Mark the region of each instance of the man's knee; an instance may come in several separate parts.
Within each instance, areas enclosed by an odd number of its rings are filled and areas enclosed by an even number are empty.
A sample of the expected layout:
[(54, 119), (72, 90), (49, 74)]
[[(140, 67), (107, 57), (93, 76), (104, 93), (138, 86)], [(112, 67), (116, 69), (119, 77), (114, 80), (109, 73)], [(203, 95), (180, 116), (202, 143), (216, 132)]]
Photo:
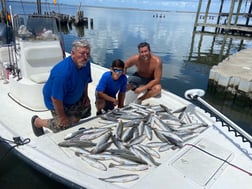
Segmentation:
[(100, 98), (96, 98), (96, 100), (95, 104), (97, 109), (100, 110), (104, 108), (105, 106), (105, 100)]
[(153, 89), (153, 92), (155, 95), (156, 96), (160, 94), (162, 89), (162, 87), (159, 83), (158, 85), (153, 86), (152, 91)]

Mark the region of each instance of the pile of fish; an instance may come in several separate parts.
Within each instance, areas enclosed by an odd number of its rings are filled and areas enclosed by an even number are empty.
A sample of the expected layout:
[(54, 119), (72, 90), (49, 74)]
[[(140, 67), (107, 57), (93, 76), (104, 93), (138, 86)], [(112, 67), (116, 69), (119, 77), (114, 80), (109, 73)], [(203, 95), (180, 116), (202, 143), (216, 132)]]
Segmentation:
[[(72, 133), (67, 134), (62, 142), (61, 141), (58, 145), (62, 147), (68, 147), (75, 152), (75, 154), (86, 162), (91, 166), (100, 170), (107, 171), (108, 168), (114, 168), (132, 171), (143, 171), (151, 167), (155, 167), (160, 165), (159, 161), (162, 152), (182, 147), (187, 141), (193, 138), (206, 129), (208, 125), (197, 120), (193, 119), (192, 115), (189, 115), (185, 107), (173, 111), (163, 105), (141, 105), (133, 103), (121, 109), (117, 108), (100, 116), (99, 119), (99, 126), (88, 128), (82, 128)], [(99, 178), (102, 180), (109, 182), (127, 182), (135, 180), (140, 177), (136, 174), (124, 174), (106, 178)], [(108, 160), (111, 162), (108, 166), (102, 162)]]

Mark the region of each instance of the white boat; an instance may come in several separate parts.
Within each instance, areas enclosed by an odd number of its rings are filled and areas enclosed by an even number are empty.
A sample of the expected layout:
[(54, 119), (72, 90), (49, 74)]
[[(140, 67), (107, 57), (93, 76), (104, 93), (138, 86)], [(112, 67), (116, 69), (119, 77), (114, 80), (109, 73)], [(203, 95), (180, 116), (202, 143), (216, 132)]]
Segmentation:
[[(142, 106), (129, 102), (127, 106), (127, 117), (122, 113), (113, 124), (95, 115), (94, 95), (95, 87), (100, 77), (107, 69), (92, 63), (92, 75), (93, 81), (89, 86), (89, 95), (92, 107), (92, 116), (83, 120), (75, 126), (58, 133), (53, 133), (45, 128), (45, 134), (39, 137), (35, 136), (32, 130), (31, 121), (32, 116), (36, 114), (43, 118), (50, 118), (51, 114), (44, 105), (41, 90), (52, 66), (62, 59), (63, 55), (60, 40), (52, 28), (45, 28), (44, 33), (39, 32), (39, 36), (35, 36), (36, 31), (32, 32), (28, 25), (32, 23), (30, 19), (38, 19), (39, 17), (22, 18), (17, 16), (14, 21), (15, 27), (22, 30), (16, 31), (16, 37), (14, 45), (0, 47), (0, 63), (3, 72), (0, 82), (0, 97), (1, 101), (0, 118), (0, 134), (1, 140), (11, 140), (15, 142), (9, 144), (18, 155), (29, 164), (45, 174), (51, 179), (59, 181), (72, 188), (82, 188), (95, 189), (106, 188), (113, 189), (126, 188), (137, 189), (156, 188), (160, 189), (171, 188), (199, 189), (203, 188), (220, 189), (226, 188), (235, 189), (239, 188), (248, 189), (252, 186), (252, 137), (207, 103), (201, 98), (205, 91), (200, 90), (190, 90), (184, 94), (188, 99), (179, 97), (163, 89), (160, 96), (143, 101)], [(160, 140), (153, 131), (156, 127), (159, 131), (162, 124), (172, 129), (164, 134), (167, 145), (162, 148), (150, 148), (154, 154), (146, 159), (141, 155), (134, 155), (138, 159), (137, 164), (145, 165), (144, 170), (136, 171), (119, 169), (120, 165), (114, 158), (99, 161), (102, 168), (96, 168), (87, 163), (87, 157), (95, 159), (95, 155), (85, 154), (84, 150), (92, 151), (93, 147), (79, 148), (58, 146), (60, 142), (67, 141), (66, 137), (82, 128), (94, 128), (111, 127), (112, 134), (117, 134), (118, 125), (123, 123), (124, 126), (132, 120), (136, 121), (136, 129), (141, 127), (135, 116), (140, 116), (139, 112), (153, 118), (148, 123), (151, 127), (152, 138), (148, 138), (147, 131), (146, 136), (139, 144), (132, 144), (133, 147), (138, 148), (152, 144), (160, 144)], [(157, 114), (160, 110), (172, 113), (174, 119), (168, 118), (162, 118)], [(106, 152), (115, 152), (118, 147), (113, 143), (106, 150)], [(34, 29), (44, 29), (42, 17)], [(193, 100), (202, 106), (204, 110), (189, 101)], [(133, 92), (131, 91), (126, 94), (128, 100), (132, 97)], [(126, 109), (115, 109), (116, 114), (126, 110)], [(10, 73), (5, 68), (9, 65), (12, 69)], [(124, 147), (129, 148), (129, 143), (124, 142)], [(93, 142), (97, 144), (100, 138), (96, 138)], [(131, 107), (134, 114), (128, 111)], [(148, 150), (142, 150), (146, 155)], [(169, 122), (176, 120), (176, 124)], [(50, 24), (55, 23), (50, 19)], [(196, 130), (196, 125), (200, 125)], [(100, 155), (105, 153), (97, 153)]]

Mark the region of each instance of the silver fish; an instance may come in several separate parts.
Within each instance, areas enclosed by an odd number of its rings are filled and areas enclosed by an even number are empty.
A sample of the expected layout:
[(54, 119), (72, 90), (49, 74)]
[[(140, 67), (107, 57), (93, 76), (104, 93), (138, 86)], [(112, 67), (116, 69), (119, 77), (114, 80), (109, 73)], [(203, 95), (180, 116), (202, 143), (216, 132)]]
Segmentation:
[(144, 131), (146, 135), (149, 140), (152, 140), (152, 130), (150, 126), (146, 124), (145, 123), (144, 130)]
[(114, 144), (118, 149), (123, 150), (121, 149), (126, 149), (126, 148), (120, 139), (116, 138), (115, 134), (114, 136), (113, 134), (111, 137)]
[(140, 149), (135, 145), (136, 146), (131, 146), (130, 149), (131, 152), (132, 150), (132, 154), (133, 153), (138, 157), (145, 161), (148, 165), (153, 166), (158, 166), (161, 164), (157, 162), (152, 158), (153, 157), (144, 151)]
[(167, 143), (159, 147), (158, 151), (161, 152), (167, 151), (168, 150), (172, 148), (173, 147), (175, 146), (172, 144), (167, 144)]
[(76, 154), (90, 155), (90, 151), (87, 150), (83, 148), (75, 147), (69, 147), (69, 149), (73, 150), (75, 153)]
[(112, 158), (115, 161), (119, 163), (133, 163), (144, 164), (148, 164), (140, 158), (139, 158), (134, 154), (128, 150), (127, 149), (125, 150), (118, 150), (112, 149), (114, 150), (110, 150), (111, 154), (113, 155)]
[(158, 129), (154, 128), (154, 130), (153, 128), (154, 132), (158, 139), (160, 139), (161, 142), (168, 143), (169, 145), (170, 142), (167, 137), (166, 137), (162, 134), (160, 133)]
[(141, 121), (138, 126), (139, 134), (139, 135), (143, 135), (144, 131), (144, 121)]
[(107, 141), (111, 138), (112, 132), (110, 131), (104, 134), (104, 135), (100, 137), (98, 142), (97, 142), (96, 146), (98, 146), (107, 142), (109, 142)]
[(128, 142), (129, 140), (133, 138), (133, 134), (134, 134), (135, 127), (129, 127), (127, 128), (123, 131), (123, 133), (121, 139), (123, 142)]
[(107, 114), (102, 114), (100, 117), (100, 118), (105, 120), (112, 121), (116, 122), (117, 120), (117, 118), (112, 116), (111, 114), (105, 113)]
[(77, 155), (82, 158), (81, 159), (88, 163), (89, 165), (100, 170), (105, 171), (107, 170), (107, 168), (104, 164), (97, 160), (89, 157), (87, 156), (82, 155), (82, 154)]
[(103, 129), (96, 132), (90, 133), (85, 133), (80, 136), (79, 140), (92, 140), (97, 138), (103, 135), (108, 132), (110, 132), (110, 129)]
[(107, 182), (116, 183), (124, 183), (134, 181), (138, 179), (139, 179), (139, 175), (135, 174), (124, 174), (126, 175), (111, 176), (112, 177), (103, 178), (99, 178), (99, 179)]
[(150, 142), (145, 144), (145, 146), (152, 148), (159, 148), (159, 147), (167, 144), (167, 142), (156, 141), (154, 142)]
[(160, 154), (158, 152), (151, 148), (142, 144), (137, 145), (145, 151), (152, 156), (156, 158), (160, 158)]
[(130, 146), (138, 144), (144, 141), (146, 137), (146, 135), (141, 135), (143, 136), (139, 136), (136, 138), (134, 138), (130, 141), (129, 142), (127, 145), (128, 146)]
[(202, 123), (192, 123), (188, 124), (182, 124), (181, 127), (175, 129), (175, 131), (188, 130), (192, 130), (196, 129), (200, 127), (206, 127), (209, 125)]
[(175, 134), (171, 132), (167, 131), (163, 131), (159, 130), (158, 132), (168, 138), (169, 141), (180, 147), (183, 147), (183, 142), (184, 142), (182, 138)]
[(119, 120), (117, 126), (116, 125), (114, 133), (116, 138), (121, 139), (123, 131), (123, 124), (122, 120)]
[(162, 129), (162, 130), (171, 131), (171, 129), (169, 125), (165, 123), (159, 118), (155, 115), (154, 115), (152, 119), (152, 123), (151, 127), (153, 128), (157, 128), (156, 126), (157, 124), (158, 128)]
[(58, 143), (59, 146), (64, 147), (82, 147), (80, 148), (87, 147), (91, 147), (96, 145), (95, 143), (88, 141), (72, 140), (68, 140)]
[(106, 160), (112, 160), (112, 155), (110, 153), (104, 152), (103, 153), (95, 154), (93, 154), (89, 153), (91, 154), (87, 154), (87, 156), (94, 159), (103, 161)]
[(86, 128), (80, 128), (80, 129), (74, 132), (70, 133), (67, 134), (64, 138), (64, 140), (68, 140), (75, 137), (76, 136), (83, 133), (85, 129)]
[(144, 164), (118, 164), (110, 163), (109, 166), (109, 168), (116, 168), (124, 170), (133, 171), (142, 171), (148, 169), (148, 165)]
[(91, 150), (91, 153), (94, 154), (100, 153), (105, 151), (107, 148), (111, 146), (112, 142), (111, 140), (111, 142), (107, 142), (103, 143), (100, 144), (95, 146), (95, 148)]

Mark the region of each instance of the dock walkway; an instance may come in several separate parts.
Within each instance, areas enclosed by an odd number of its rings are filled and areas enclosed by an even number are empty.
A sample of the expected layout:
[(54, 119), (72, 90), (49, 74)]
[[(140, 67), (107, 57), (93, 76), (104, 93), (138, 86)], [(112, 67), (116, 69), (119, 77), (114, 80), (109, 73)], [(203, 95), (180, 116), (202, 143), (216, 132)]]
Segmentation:
[(252, 48), (242, 50), (228, 57), (221, 62), (217, 65), (212, 67), (210, 71), (209, 78), (209, 82), (212, 86), (224, 88), (226, 92), (230, 92), (234, 95), (244, 95), (250, 99), (252, 99)]

